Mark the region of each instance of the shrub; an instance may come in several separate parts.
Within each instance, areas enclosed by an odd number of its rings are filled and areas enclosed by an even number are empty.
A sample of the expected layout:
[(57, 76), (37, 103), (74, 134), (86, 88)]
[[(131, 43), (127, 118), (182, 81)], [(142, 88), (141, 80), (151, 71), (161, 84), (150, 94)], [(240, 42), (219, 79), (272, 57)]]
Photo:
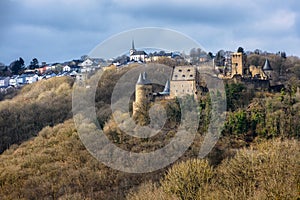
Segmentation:
[(131, 192), (127, 197), (128, 200), (150, 200), (148, 199), (155, 200), (174, 200), (179, 199), (174, 195), (168, 194), (163, 191), (161, 187), (160, 189), (156, 184), (150, 182), (148, 183), (141, 184), (141, 185), (136, 192)]
[(167, 174), (161, 183), (164, 191), (169, 194), (174, 194), (181, 199), (195, 199), (195, 197), (205, 191), (205, 189), (213, 176), (213, 172), (212, 168), (206, 160), (193, 159), (174, 165), (167, 173)]
[(299, 142), (291, 140), (281, 141), (277, 138), (276, 140), (268, 141), (262, 143), (253, 148), (240, 150), (234, 158), (223, 162), (218, 168), (216, 172), (218, 177), (216, 180), (216, 185), (212, 188), (215, 188), (215, 193), (218, 193), (218, 197), (213, 198), (234, 199), (296, 199), (299, 195), (299, 190), (298, 190), (300, 179), (300, 153)]

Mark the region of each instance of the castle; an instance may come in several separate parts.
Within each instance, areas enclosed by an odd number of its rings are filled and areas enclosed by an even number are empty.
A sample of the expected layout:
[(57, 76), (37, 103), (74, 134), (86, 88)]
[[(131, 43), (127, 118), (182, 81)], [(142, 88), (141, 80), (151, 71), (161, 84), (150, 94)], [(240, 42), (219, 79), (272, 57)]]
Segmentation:
[(228, 66), (230, 67), (225, 67), (225, 69), (222, 74), (219, 74), (219, 78), (226, 79), (231, 79), (237, 76), (241, 76), (240, 77), (245, 79), (260, 80), (271, 80), (272, 78), (273, 70), (268, 59), (265, 60), (265, 62), (264, 66), (257, 66), (251, 65), (247, 68), (246, 63), (247, 59), (245, 54), (241, 52), (236, 52), (238, 53), (233, 53), (231, 56), (231, 65)]
[(167, 80), (163, 92), (154, 93), (152, 83), (148, 80), (146, 72), (140, 74), (136, 83), (135, 90), (135, 100), (133, 103), (133, 117), (141, 109), (146, 111), (149, 109), (148, 106), (151, 102), (153, 102), (157, 99), (172, 99), (176, 97), (183, 97), (189, 95), (197, 98), (199, 90), (199, 73), (197, 69), (193, 66), (177, 66), (173, 68), (171, 77), (171, 81)]
[(277, 80), (277, 76), (272, 68), (268, 59), (266, 59), (263, 66), (256, 66), (252, 65), (248, 66), (246, 65), (247, 57), (243, 52), (237, 52), (231, 54), (231, 60), (228, 65), (223, 68), (225, 69), (219, 69), (221, 73), (217, 76), (227, 82), (241, 83), (251, 89), (261, 90), (265, 90), (280, 91), (284, 86)]
[[(200, 75), (197, 67), (190, 65), (186, 66), (177, 66), (173, 67), (170, 82), (168, 79), (164, 89), (162, 92), (154, 93), (151, 81), (149, 81), (145, 72), (140, 74), (135, 89), (135, 100), (133, 103), (133, 116), (142, 108), (147, 112), (149, 108), (149, 104), (157, 99), (172, 99), (176, 97), (193, 96), (195, 99), (204, 92), (208, 92), (208, 90), (204, 83), (200, 82)], [(247, 57), (243, 52), (231, 53), (231, 58), (230, 65), (224, 68), (224, 71), (218, 75), (218, 78), (222, 79), (226, 82), (231, 83), (241, 83), (246, 85), (249, 89), (264, 90), (269, 90), (280, 91), (283, 85), (275, 81), (276, 75), (273, 70), (268, 59), (266, 59), (263, 66), (246, 65)], [(135, 51), (133, 41), (132, 48), (130, 51), (131, 59), (142, 61), (146, 58), (142, 56), (146, 53)]]

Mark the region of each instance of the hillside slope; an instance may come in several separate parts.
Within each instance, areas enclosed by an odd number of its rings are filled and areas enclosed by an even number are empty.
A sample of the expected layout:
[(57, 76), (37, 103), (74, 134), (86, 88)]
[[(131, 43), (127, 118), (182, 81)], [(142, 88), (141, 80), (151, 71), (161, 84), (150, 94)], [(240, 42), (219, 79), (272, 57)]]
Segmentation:
[(124, 199), (127, 192), (132, 188), (147, 180), (152, 180), (157, 179), (161, 176), (160, 172), (145, 174), (129, 174), (116, 171), (105, 166), (90, 155), (81, 142), (72, 120), (68, 120), (62, 124), (59, 124), (53, 127), (46, 127), (34, 138), (29, 141), (23, 143), (19, 146), (14, 146), (0, 155), (0, 199)]
[(47, 80), (43, 80), (36, 83), (24, 86), (17, 96), (11, 99), (0, 102), (0, 153), (13, 144), (17, 144), (34, 136), (44, 127), (48, 125), (52, 126), (62, 122), (66, 119), (71, 117), (71, 108), (73, 79), (66, 77), (59, 78), (54, 78)]

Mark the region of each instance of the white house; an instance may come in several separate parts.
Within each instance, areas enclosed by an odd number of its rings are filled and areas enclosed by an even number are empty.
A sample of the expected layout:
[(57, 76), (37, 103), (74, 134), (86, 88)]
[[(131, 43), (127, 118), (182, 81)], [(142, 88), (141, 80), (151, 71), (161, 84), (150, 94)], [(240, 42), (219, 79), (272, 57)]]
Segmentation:
[(84, 67), (89, 67), (93, 65), (95, 63), (89, 58), (88, 57), (85, 61), (80, 64), (79, 65), (79, 66)]
[(31, 84), (38, 81), (38, 75), (34, 74), (28, 74), (27, 76), (26, 74), (25, 81), (26, 83)]
[(17, 80), (18, 76), (19, 75), (14, 75), (10, 78), (9, 83), (9, 85), (12, 86), (16, 87), (18, 84)]
[(95, 71), (95, 67), (94, 66), (90, 66), (88, 67), (82, 67), (80, 70), (81, 73), (86, 73), (90, 72)]
[(8, 87), (9, 85), (9, 83), (10, 77), (0, 77), (0, 87)]
[(63, 71), (66, 72), (67, 72), (71, 71), (71, 67), (67, 65), (63, 67)]
[(26, 76), (27, 75), (23, 74), (17, 77), (17, 84), (25, 84), (26, 82)]
[(75, 71), (72, 71), (69, 75), (73, 77), (75, 77), (79, 74)]

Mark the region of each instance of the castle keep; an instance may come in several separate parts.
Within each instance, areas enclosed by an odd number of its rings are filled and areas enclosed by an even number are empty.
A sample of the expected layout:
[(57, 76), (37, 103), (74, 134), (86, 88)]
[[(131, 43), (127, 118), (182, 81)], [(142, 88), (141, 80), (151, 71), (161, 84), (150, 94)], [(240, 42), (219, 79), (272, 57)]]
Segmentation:
[(231, 59), (231, 75), (232, 77), (237, 74), (244, 76), (246, 73), (247, 75), (246, 61), (246, 57), (243, 53), (239, 52), (235, 53), (233, 53)]
[(199, 83), (199, 77), (198, 72), (194, 66), (176, 66), (178, 67), (174, 67), (170, 84), (170, 96), (171, 98), (178, 97), (182, 97), (188, 95), (197, 96), (197, 90)]

